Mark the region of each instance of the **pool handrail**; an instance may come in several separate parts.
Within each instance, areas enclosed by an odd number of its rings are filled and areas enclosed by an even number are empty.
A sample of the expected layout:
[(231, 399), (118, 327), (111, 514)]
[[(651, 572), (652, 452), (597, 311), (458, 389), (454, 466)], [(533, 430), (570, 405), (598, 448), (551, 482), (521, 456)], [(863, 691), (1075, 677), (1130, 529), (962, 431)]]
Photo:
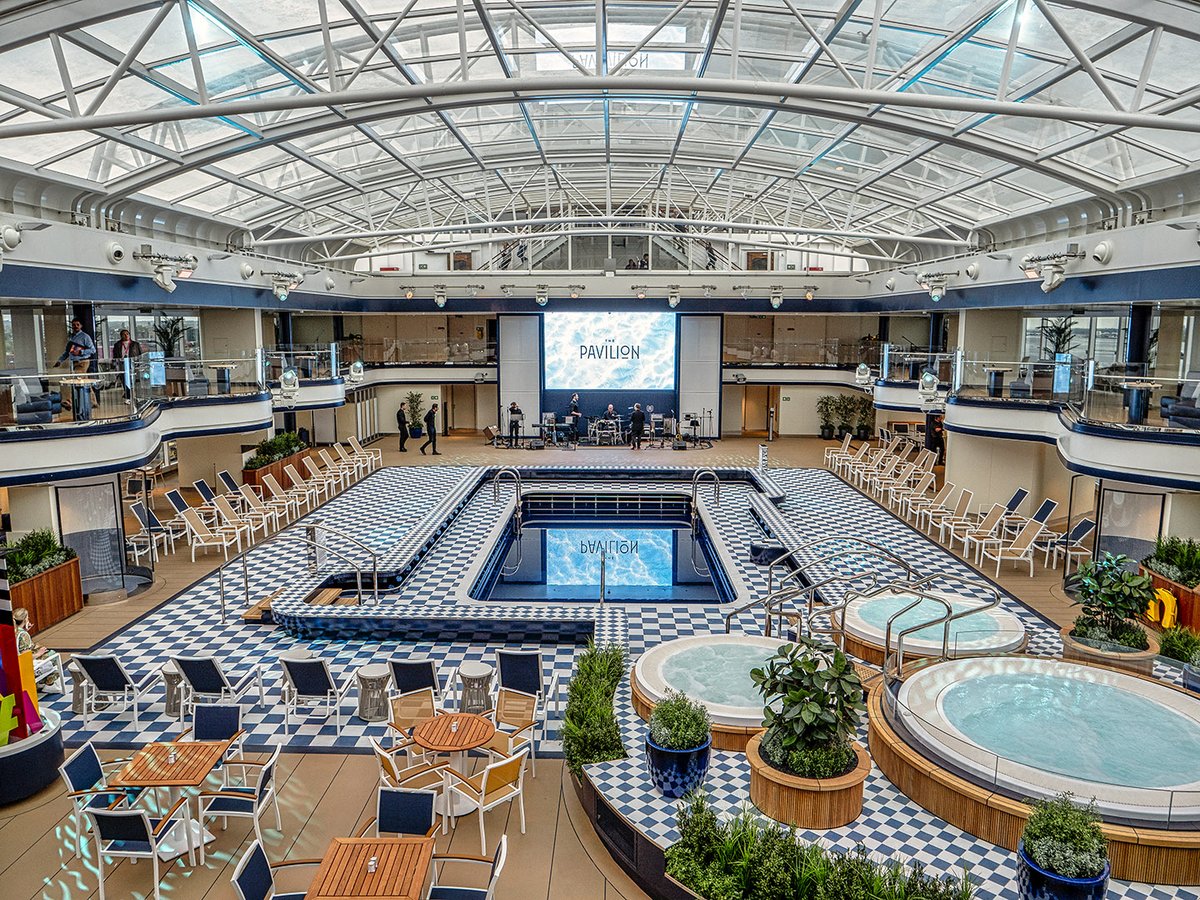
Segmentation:
[(720, 503), (720, 494), (721, 482), (718, 474), (712, 467), (702, 467), (694, 471), (692, 480), (691, 503), (693, 527), (694, 530), (698, 515), (698, 491), (699, 485), (704, 476), (711, 476), (714, 484), (714, 501), (719, 507)]
[(517, 468), (512, 466), (505, 466), (496, 470), (492, 477), (493, 495), (493, 501), (500, 501), (500, 483), (503, 476), (510, 476), (514, 483), (516, 494), (515, 517), (515, 531), (519, 538), (522, 530), (522, 498), (523, 490), (521, 474)]

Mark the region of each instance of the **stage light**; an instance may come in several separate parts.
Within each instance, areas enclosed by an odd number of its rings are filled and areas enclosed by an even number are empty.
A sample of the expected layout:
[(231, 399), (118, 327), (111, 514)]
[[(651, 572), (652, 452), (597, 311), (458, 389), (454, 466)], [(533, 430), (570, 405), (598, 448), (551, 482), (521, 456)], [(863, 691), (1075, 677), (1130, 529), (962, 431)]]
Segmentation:
[(569, 291), (569, 297), (572, 299), (578, 299), (582, 293), (587, 289), (582, 285), (568, 285)]
[(631, 289), (637, 299), (642, 300), (646, 299), (647, 293), (647, 287), (640, 285), (632, 285)]
[(347, 380), (352, 384), (358, 384), (362, 382), (365, 376), (363, 364), (361, 360), (355, 360), (349, 367)]
[(281, 374), (279, 392), (276, 399), (283, 407), (294, 408), (300, 389), (300, 381), (297, 370), (293, 368), (287, 368)]
[(262, 272), (261, 275), (270, 276), (272, 280), (272, 291), (276, 299), (282, 303), (286, 302), (291, 291), (298, 287), (304, 280), (301, 274), (289, 272)]
[(506, 297), (511, 297), (513, 293), (514, 285), (510, 284), (504, 284), (500, 286), (501, 293)]
[(668, 292), (668, 306), (673, 309), (679, 305), (680, 299), (680, 294), (679, 285), (670, 285)]
[[(1085, 258), (1087, 254), (1079, 248), (1078, 243), (1070, 243), (1065, 251), (1039, 255), (1031, 254), (1025, 255), (1019, 263), (1027, 278), (1033, 279), (1042, 278), (1041, 290), (1045, 293), (1050, 293), (1065, 283), (1065, 268), (1070, 260)], [(1111, 256), (1111, 244), (1104, 255)], [(1097, 256), (1097, 261), (1104, 262), (1108, 260), (1101, 260)]]
[(960, 275), (958, 270), (951, 272), (944, 271), (932, 272), (921, 272), (915, 276), (920, 287), (929, 292), (932, 301), (936, 303), (943, 299), (948, 289), (948, 278)]
[(744, 300), (748, 297), (753, 287), (749, 285), (733, 285), (733, 291), (738, 292)]
[(446, 294), (445, 285), (434, 285), (434, 299), (435, 305), (439, 308), (444, 308), (446, 304)]
[(714, 291), (718, 290), (717, 286), (711, 285), (702, 285), (701, 287), (703, 295), (706, 299), (711, 298)]
[(153, 278), (153, 283), (168, 293), (174, 292), (177, 286), (173, 279), (174, 269), (168, 265), (161, 265), (156, 268)]
[(408, 300), (412, 300), (415, 296), (415, 292), (414, 288), (410, 287), (405, 287), (403, 290), (403, 294), (404, 298)]
[[(770, 303), (773, 309), (778, 309), (781, 307), (783, 300), (782, 286), (772, 286), (770, 289)], [(809, 299), (811, 299), (811, 294), (809, 294)]]
[[(142, 244), (138, 252), (133, 253), (134, 259), (147, 262), (154, 267), (153, 283), (168, 293), (173, 292), (176, 288), (175, 279), (191, 277), (198, 263), (198, 258), (192, 255), (182, 256), (155, 253), (150, 244)], [(110, 260), (113, 255), (110, 248)]]
[(547, 305), (548, 299), (548, 286), (543, 284), (544, 285), (538, 285), (535, 290), (535, 301), (539, 307), (543, 307)]
[(864, 387), (870, 384), (872, 379), (872, 373), (869, 365), (864, 362), (860, 362), (856, 368), (855, 377), (856, 384)]

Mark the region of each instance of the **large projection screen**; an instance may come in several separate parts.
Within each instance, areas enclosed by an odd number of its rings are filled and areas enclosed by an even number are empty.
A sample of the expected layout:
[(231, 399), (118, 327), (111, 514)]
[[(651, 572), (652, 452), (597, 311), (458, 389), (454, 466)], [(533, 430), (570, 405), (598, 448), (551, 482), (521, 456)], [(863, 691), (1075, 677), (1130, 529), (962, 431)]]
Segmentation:
[(655, 312), (554, 312), (544, 314), (543, 351), (544, 355), (543, 386), (546, 391), (674, 391), (676, 376), (676, 326), (674, 314)]

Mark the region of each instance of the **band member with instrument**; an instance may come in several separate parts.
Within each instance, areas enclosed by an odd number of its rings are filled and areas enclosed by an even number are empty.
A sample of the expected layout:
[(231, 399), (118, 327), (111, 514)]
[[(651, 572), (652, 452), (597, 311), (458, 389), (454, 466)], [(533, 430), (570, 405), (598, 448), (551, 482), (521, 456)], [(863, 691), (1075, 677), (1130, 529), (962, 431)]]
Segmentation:
[(630, 418), (630, 439), (633, 451), (642, 449), (642, 443), (644, 432), (646, 417), (643, 411), (640, 403), (635, 403)]
[(619, 419), (619, 415), (611, 402), (607, 407), (607, 408), (602, 417), (604, 420), (615, 421)]
[(568, 407), (569, 427), (569, 440), (573, 443), (577, 443), (579, 439), (578, 425), (580, 416), (579, 397), (578, 393), (573, 393)]
[(508, 410), (509, 420), (509, 440), (508, 445), (510, 449), (516, 447), (520, 436), (522, 411), (516, 401), (512, 401)]

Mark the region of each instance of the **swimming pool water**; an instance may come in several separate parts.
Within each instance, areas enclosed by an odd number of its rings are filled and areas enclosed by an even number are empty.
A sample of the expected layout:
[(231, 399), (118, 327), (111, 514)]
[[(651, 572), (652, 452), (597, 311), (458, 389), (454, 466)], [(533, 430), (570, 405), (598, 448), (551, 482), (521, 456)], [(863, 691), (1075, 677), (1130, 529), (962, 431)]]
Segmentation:
[(773, 649), (760, 646), (722, 643), (715, 645), (696, 645), (676, 652), (662, 664), (662, 674), (666, 683), (696, 699), (707, 703), (745, 707), (763, 707), (762, 697), (750, 678), (750, 670), (762, 666), (773, 653)]
[[(1165, 788), (1200, 775), (1200, 725), (1159, 703), (1113, 686), (1037, 673), (982, 675), (954, 684), (941, 695), (942, 709), (947, 720), (976, 744), (1001, 757), (1030, 766), (1091, 781), (1148, 788)], [(1181, 695), (1181, 702), (1195, 702)]]
[[(882, 597), (856, 603), (855, 607), (862, 620), (882, 632), (886, 631), (889, 618), (917, 598), (912, 595), (901, 594)], [(998, 631), (998, 623), (989, 615), (983, 614), (952, 621), (950, 631), (950, 648), (993, 635)], [(905, 628), (938, 619), (946, 613), (941, 603), (928, 599), (922, 599), (919, 605), (897, 618), (893, 625), (893, 637)], [(941, 642), (944, 626), (939, 623), (909, 634), (907, 639)], [(953, 611), (957, 613), (979, 605), (978, 601), (964, 601), (947, 598)]]

